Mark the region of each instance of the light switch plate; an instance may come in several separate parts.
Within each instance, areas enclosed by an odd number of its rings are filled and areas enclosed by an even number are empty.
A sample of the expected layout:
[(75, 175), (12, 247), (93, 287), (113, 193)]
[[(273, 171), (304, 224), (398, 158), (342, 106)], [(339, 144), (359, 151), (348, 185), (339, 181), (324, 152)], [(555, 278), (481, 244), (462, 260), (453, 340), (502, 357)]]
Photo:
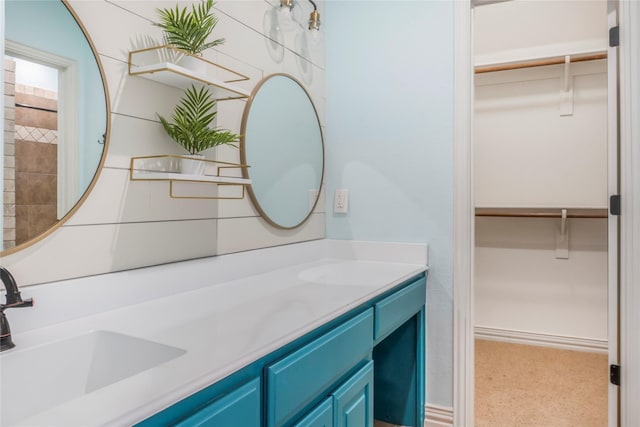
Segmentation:
[(349, 190), (345, 189), (336, 189), (334, 195), (334, 213), (348, 213), (349, 203)]

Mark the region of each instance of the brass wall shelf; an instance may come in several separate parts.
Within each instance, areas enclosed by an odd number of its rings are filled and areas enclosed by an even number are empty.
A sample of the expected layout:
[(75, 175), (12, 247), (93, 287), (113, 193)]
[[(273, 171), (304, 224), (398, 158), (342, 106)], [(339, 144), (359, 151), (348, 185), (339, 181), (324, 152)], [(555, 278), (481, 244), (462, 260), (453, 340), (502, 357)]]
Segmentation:
[[(173, 155), (158, 155), (152, 156), (133, 157), (130, 161), (130, 181), (169, 181), (169, 194), (171, 198), (184, 199), (242, 199), (245, 195), (245, 186), (251, 185), (251, 179), (239, 177), (220, 175), (224, 170), (237, 169), (241, 170), (249, 168), (248, 165), (204, 159), (200, 160), (210, 167), (203, 175), (182, 174), (178, 171), (180, 159), (186, 158), (185, 156)], [(189, 183), (204, 183), (215, 184), (219, 186), (232, 186), (241, 187), (241, 195), (228, 197), (212, 196), (196, 196), (176, 194), (175, 184), (180, 182)]]
[[(180, 89), (186, 89), (196, 82), (209, 86), (213, 97), (217, 100), (243, 99), (250, 97), (250, 92), (233, 85), (232, 83), (249, 80), (249, 77), (200, 57), (190, 55), (182, 50), (169, 46), (159, 46), (129, 52), (129, 75), (138, 76)], [(186, 60), (190, 61), (195, 66), (185, 65)]]

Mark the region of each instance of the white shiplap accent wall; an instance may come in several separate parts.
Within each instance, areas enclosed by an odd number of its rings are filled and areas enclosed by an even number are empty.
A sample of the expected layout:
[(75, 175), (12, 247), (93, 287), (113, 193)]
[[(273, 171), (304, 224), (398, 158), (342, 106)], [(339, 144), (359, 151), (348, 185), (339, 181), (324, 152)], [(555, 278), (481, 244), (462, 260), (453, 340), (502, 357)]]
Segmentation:
[[(97, 50), (105, 72), (112, 110), (110, 140), (104, 168), (91, 194), (73, 216), (54, 233), (29, 248), (2, 258), (2, 265), (9, 268), (22, 286), (220, 254), (323, 238), (325, 234), (324, 203), (320, 203), (308, 222), (295, 231), (276, 230), (259, 217), (248, 196), (239, 201), (187, 200), (170, 199), (166, 182), (130, 182), (128, 176), (129, 159), (133, 156), (164, 154), (181, 154), (179, 147), (168, 138), (157, 121), (156, 113), (170, 115), (181, 94), (180, 90), (127, 74), (128, 51), (138, 48), (149, 38), (161, 41), (161, 31), (151, 23), (156, 19), (155, 8), (175, 6), (175, 1), (73, 0), (70, 4), (86, 28)], [(274, 73), (287, 73), (302, 82), (315, 103), (320, 119), (324, 124), (324, 48), (322, 44), (308, 49), (301, 49), (294, 33), (283, 33), (282, 44), (272, 43), (265, 36), (264, 21), (271, 4), (263, 0), (220, 0), (216, 5), (219, 22), (213, 36), (226, 38), (226, 44), (205, 54), (206, 58), (251, 77), (237, 85), (251, 91), (262, 78)], [(218, 103), (218, 126), (240, 133), (241, 117), (247, 100), (232, 100)], [(217, 154), (219, 160), (239, 162), (239, 151), (222, 148)], [(276, 62), (269, 53), (268, 45), (283, 53), (282, 62)]]

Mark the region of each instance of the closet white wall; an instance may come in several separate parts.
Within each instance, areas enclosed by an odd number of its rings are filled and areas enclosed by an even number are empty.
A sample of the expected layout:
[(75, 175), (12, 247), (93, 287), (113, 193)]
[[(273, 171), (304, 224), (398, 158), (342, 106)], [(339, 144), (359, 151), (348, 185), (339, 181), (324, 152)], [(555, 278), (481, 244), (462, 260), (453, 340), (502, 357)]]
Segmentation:
[[(599, 208), (603, 214), (607, 204), (607, 95), (606, 59), (571, 64), (569, 70), (572, 93), (568, 102), (564, 82), (564, 65), (559, 65), (477, 74), (474, 141), (476, 207), (555, 208)], [(607, 219), (568, 219), (569, 249), (568, 258), (557, 258), (557, 236), (560, 226), (560, 219), (476, 217), (475, 318), (477, 336), (547, 345), (605, 351), (607, 343)], [(607, 48), (606, 1), (579, 2), (567, 1), (514, 1), (475, 8), (475, 65), (482, 65), (603, 51)], [(565, 109), (567, 101), (573, 111), (567, 116)]]

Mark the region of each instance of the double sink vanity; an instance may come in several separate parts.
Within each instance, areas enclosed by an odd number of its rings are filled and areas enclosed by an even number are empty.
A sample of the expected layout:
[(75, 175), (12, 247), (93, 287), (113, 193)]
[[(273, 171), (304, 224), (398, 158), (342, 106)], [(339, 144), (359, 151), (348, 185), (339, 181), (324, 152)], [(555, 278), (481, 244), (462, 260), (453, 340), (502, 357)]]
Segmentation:
[(116, 425), (323, 426), (371, 426), (374, 417), (393, 424), (422, 426), (424, 401), (424, 315), (426, 276), (426, 245), (320, 240), (23, 288), (22, 295), (35, 301), (34, 307), (8, 313), (16, 347), (0, 355), (2, 425)]
[[(129, 5), (101, 2), (100, 8), (80, 8), (98, 36), (100, 55), (70, 4), (66, 2), (6, 2), (5, 52), (20, 56), (24, 45), (29, 52), (77, 45), (62, 56), (77, 54), (85, 85), (77, 88), (79, 104), (97, 107), (78, 117), (84, 128), (78, 130), (78, 151), (95, 155), (79, 171), (58, 167), (57, 182), (83, 183), (74, 200), (56, 200), (50, 225), (27, 237), (8, 227), (28, 220), (20, 215), (8, 217), (0, 229), (1, 264), (22, 278), (56, 262), (58, 253), (72, 243), (102, 263), (78, 269), (83, 257), (68, 256), (57, 278), (87, 276), (20, 288), (24, 301), (8, 296), (0, 356), (0, 426), (185, 426), (208, 425), (223, 427), (329, 426), (372, 427), (374, 418), (394, 425), (422, 426), (424, 417), (424, 355), (427, 245), (318, 240), (166, 264), (171, 261), (218, 253), (209, 240), (225, 241), (214, 232), (191, 228), (190, 223), (205, 219), (209, 225), (225, 200), (238, 198), (207, 194), (199, 198), (218, 200), (205, 205), (176, 199), (198, 198), (173, 195), (173, 183), (216, 182), (237, 177), (176, 176), (175, 170), (135, 170), (133, 158), (176, 158), (179, 149), (167, 139), (151, 146), (160, 125), (149, 123), (158, 114), (152, 101), (119, 111), (121, 119), (110, 161), (106, 161), (112, 114), (105, 70), (109, 71), (112, 82), (126, 82), (129, 93), (151, 93), (164, 110), (177, 102), (175, 88), (142, 79), (158, 81), (150, 70), (145, 77), (129, 53), (129, 69), (114, 66), (114, 52), (121, 52), (127, 45), (111, 46), (131, 36), (130, 45), (153, 27), (149, 21), (150, 6), (128, 10)], [(240, 164), (220, 161), (219, 169), (242, 166), (242, 198), (246, 189), (253, 206), (248, 213), (215, 220), (239, 219), (263, 234), (248, 246), (222, 253), (291, 241), (325, 236), (324, 227), (296, 237), (293, 231), (313, 217), (317, 226), (325, 217), (321, 195), (324, 176), (324, 142), (319, 115), (305, 86), (292, 76), (276, 73), (256, 82), (241, 118)], [(135, 265), (128, 260), (113, 264), (116, 252), (122, 259), (135, 252), (132, 242), (143, 251), (158, 240), (163, 245)], [(156, 194), (157, 189), (134, 181), (170, 180), (170, 197), (142, 206)], [(228, 89), (228, 82), (212, 82), (184, 69), (179, 74), (177, 89), (197, 81)], [(101, 191), (78, 219), (62, 227), (79, 209), (100, 177)], [(111, 34), (103, 35), (103, 19), (116, 19), (124, 34), (111, 41)], [(37, 21), (48, 34), (62, 34), (69, 38), (57, 43), (27, 30)], [(106, 195), (128, 194), (105, 216), (99, 211), (109, 203)], [(176, 232), (194, 251), (180, 254), (171, 238)], [(123, 172), (118, 159), (131, 158), (129, 181), (118, 178)], [(54, 278), (36, 274), (24, 283), (40, 283)], [(153, 234), (170, 226), (173, 232), (157, 240)], [(98, 273), (153, 264), (161, 265), (103, 274)], [(48, 251), (21, 252), (37, 243)], [(132, 149), (130, 134), (144, 142)], [(273, 11), (270, 4), (260, 3), (269, 17)], [(8, 203), (4, 212), (23, 211)], [(274, 68), (256, 62), (255, 70)], [(110, 164), (107, 174), (100, 175), (104, 164)], [(112, 64), (105, 69), (101, 57)], [(143, 171), (146, 179), (133, 179)], [(62, 146), (74, 146), (67, 138)]]

